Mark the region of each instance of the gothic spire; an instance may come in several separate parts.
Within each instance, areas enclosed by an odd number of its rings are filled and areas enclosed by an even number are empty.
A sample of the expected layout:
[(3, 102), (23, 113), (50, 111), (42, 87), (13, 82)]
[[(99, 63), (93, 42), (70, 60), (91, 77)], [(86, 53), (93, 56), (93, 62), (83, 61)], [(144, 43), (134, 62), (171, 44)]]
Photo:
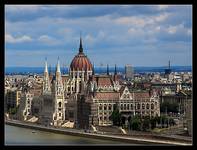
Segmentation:
[(45, 71), (44, 72), (48, 73), (47, 61), (47, 57), (45, 57)]
[(59, 57), (58, 55), (58, 59), (56, 71), (57, 72), (61, 73), (60, 72), (60, 65), (59, 61)]
[(95, 72), (94, 67), (94, 62), (93, 65), (93, 69), (92, 73), (94, 76)]
[(79, 52), (82, 53), (83, 53), (82, 41), (81, 34), (80, 32), (80, 41)]
[(114, 75), (117, 75), (117, 70), (116, 65), (115, 63), (115, 68)]

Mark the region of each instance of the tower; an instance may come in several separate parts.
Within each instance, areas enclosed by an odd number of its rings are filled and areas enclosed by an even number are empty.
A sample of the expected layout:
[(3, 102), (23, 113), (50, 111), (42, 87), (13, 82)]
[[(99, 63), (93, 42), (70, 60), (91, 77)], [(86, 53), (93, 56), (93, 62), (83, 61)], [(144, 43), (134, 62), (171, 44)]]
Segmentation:
[(170, 59), (168, 63), (168, 67), (169, 68), (165, 69), (165, 75), (168, 77), (171, 72)]
[(125, 77), (128, 81), (129, 80), (133, 79), (134, 75), (134, 71), (132, 65), (128, 64), (125, 66)]
[(80, 93), (82, 92), (81, 87), (84, 86), (80, 84), (88, 81), (90, 76), (92, 75), (92, 65), (90, 61), (86, 55), (84, 54), (83, 49), (82, 43), (82, 39), (80, 36), (80, 40), (78, 53), (73, 59), (70, 65), (70, 69), (69, 74), (71, 75), (72, 81), (73, 83), (74, 81), (73, 88), (74, 89), (70, 88), (71, 89), (73, 93)]
[(51, 89), (50, 85), (49, 76), (47, 62), (47, 57), (45, 60), (45, 68), (44, 72), (43, 85), (43, 95), (50, 94), (51, 94)]
[(64, 122), (65, 118), (65, 112), (64, 95), (64, 90), (62, 80), (60, 68), (59, 56), (58, 59), (58, 60), (56, 68), (55, 77), (54, 81), (53, 82), (54, 86), (53, 84), (54, 89), (53, 87), (54, 92), (53, 90), (54, 102), (54, 109), (53, 118), (53, 122), (55, 126), (59, 126)]
[(109, 75), (109, 67), (107, 63), (107, 75)]

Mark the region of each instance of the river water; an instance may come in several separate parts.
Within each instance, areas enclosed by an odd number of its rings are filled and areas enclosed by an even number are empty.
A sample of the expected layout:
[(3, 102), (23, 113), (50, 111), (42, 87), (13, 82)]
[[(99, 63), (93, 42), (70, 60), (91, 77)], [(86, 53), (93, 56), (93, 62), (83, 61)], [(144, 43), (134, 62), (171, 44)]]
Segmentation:
[[(123, 142), (97, 139), (81, 137), (77, 136), (66, 135), (53, 133), (30, 129), (19, 127), (9, 125), (5, 125), (5, 145), (80, 145), (85, 144), (85, 145), (89, 144), (93, 145), (98, 144), (104, 144), (104, 145), (108, 144), (123, 145), (128, 144)], [(140, 145), (138, 144), (133, 143), (128, 145)]]

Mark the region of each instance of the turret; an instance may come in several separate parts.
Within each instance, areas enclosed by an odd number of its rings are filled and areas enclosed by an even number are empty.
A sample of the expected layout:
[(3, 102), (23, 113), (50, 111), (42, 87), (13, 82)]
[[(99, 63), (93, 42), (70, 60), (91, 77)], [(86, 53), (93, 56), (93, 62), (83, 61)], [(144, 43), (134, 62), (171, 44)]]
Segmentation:
[(47, 62), (47, 58), (45, 58), (45, 67), (44, 71), (43, 84), (43, 94), (50, 94), (51, 92), (50, 82), (49, 78), (48, 69)]

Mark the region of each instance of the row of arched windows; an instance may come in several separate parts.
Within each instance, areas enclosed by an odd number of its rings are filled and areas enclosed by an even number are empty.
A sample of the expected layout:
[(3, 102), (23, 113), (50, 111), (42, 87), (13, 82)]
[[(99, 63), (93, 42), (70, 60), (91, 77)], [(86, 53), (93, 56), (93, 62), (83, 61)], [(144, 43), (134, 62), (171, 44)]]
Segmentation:
[(109, 104), (110, 105), (104, 104), (104, 106), (101, 104), (100, 103), (99, 110), (104, 110), (102, 109), (107, 110), (107, 106), (108, 108), (108, 110), (112, 110), (112, 106), (113, 105)]
[[(121, 105), (120, 109), (123, 110), (127, 110), (131, 109), (132, 111), (133, 107), (133, 104), (121, 104)], [(142, 105), (142, 109), (154, 109), (154, 105), (152, 102), (151, 106), (148, 102), (147, 104), (143, 103), (141, 105)], [(136, 108), (137, 109), (141, 109), (141, 108), (140, 103), (137, 103)], [(130, 105), (130, 109), (129, 107)]]

